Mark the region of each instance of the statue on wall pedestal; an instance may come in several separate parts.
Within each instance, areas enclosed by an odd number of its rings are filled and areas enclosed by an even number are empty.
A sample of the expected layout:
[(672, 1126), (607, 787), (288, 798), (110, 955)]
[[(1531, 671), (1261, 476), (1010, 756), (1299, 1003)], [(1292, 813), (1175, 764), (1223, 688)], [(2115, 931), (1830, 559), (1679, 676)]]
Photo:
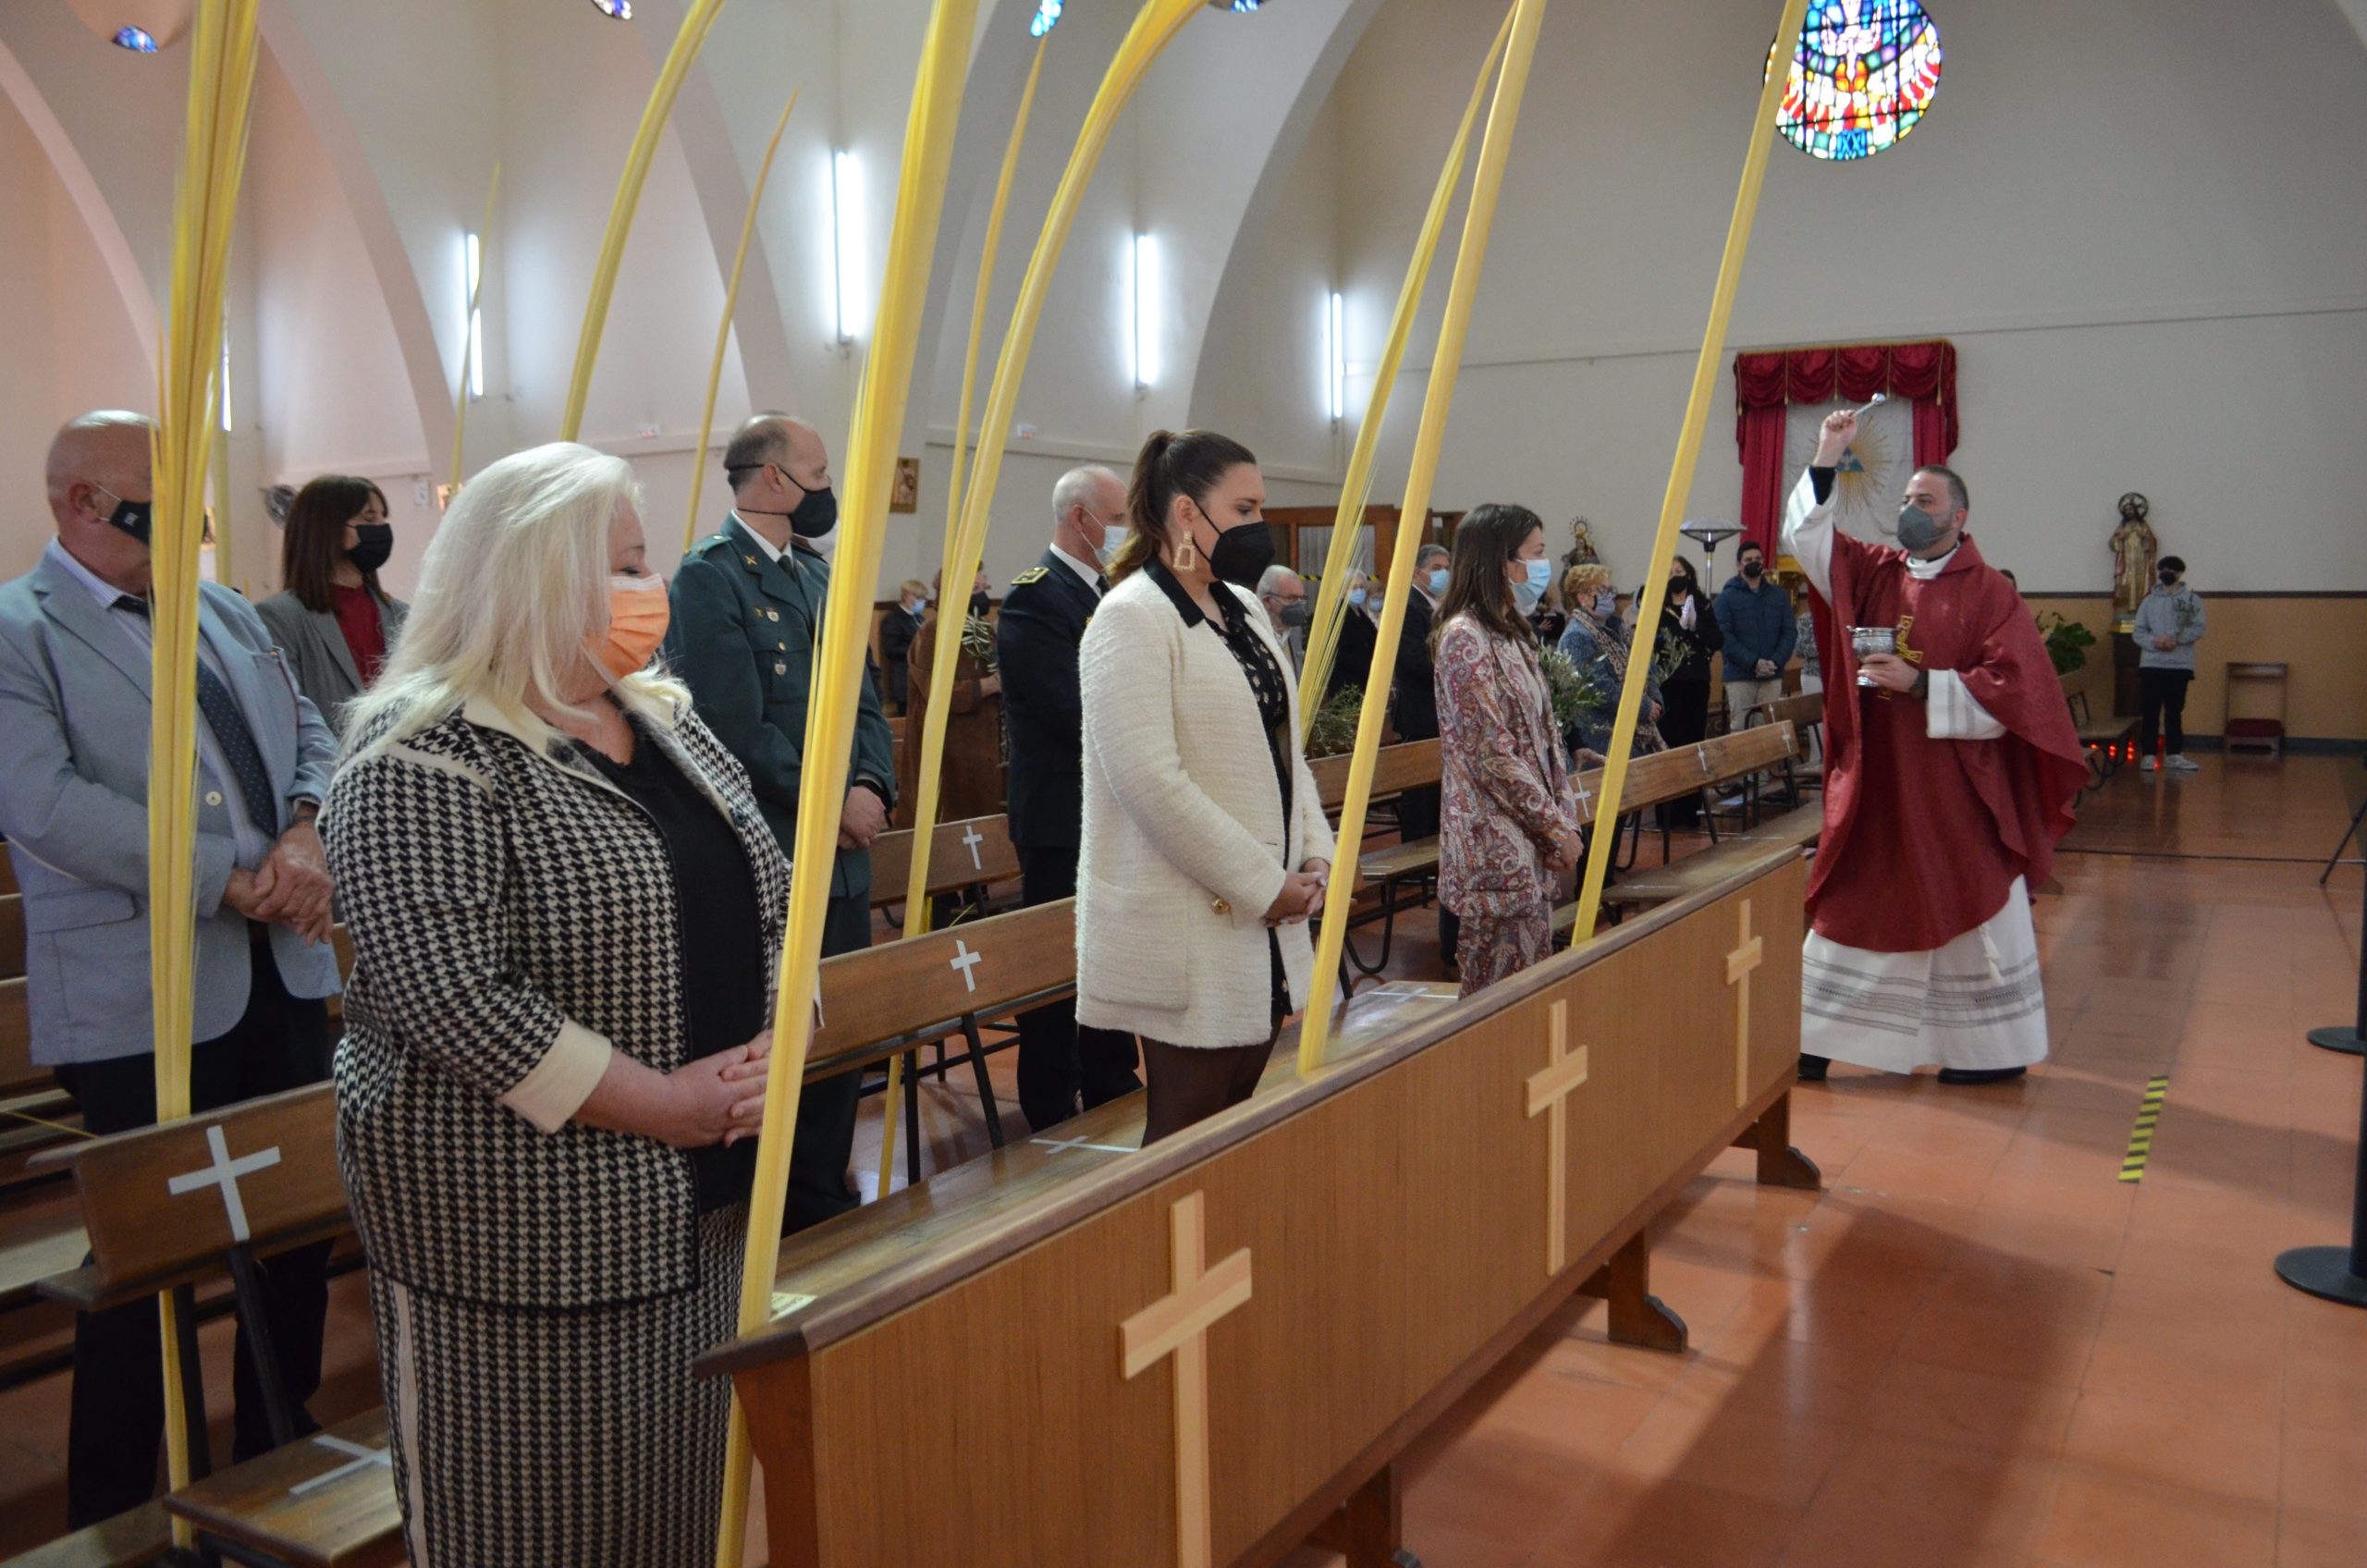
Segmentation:
[(1598, 563), (1600, 558), (1591, 539), (1590, 525), (1587, 518), (1581, 516), (1573, 520), (1571, 527), (1573, 548), (1563, 557), (1564, 569), (1575, 566)]
[(2107, 544), (2116, 561), (2114, 599), (2116, 630), (2130, 630), (2138, 609), (2153, 584), (2160, 543), (2147, 521), (2151, 505), (2143, 495), (2132, 492), (2123, 496), (2117, 504), (2121, 521)]

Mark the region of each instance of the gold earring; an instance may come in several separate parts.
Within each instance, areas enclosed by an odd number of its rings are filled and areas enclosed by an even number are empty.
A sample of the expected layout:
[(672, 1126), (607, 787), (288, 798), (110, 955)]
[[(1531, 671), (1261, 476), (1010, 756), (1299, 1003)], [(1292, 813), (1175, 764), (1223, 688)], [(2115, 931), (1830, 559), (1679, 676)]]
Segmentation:
[(1181, 541), (1172, 553), (1172, 564), (1175, 570), (1188, 571), (1197, 570), (1198, 557), (1194, 540), (1188, 529), (1184, 533)]

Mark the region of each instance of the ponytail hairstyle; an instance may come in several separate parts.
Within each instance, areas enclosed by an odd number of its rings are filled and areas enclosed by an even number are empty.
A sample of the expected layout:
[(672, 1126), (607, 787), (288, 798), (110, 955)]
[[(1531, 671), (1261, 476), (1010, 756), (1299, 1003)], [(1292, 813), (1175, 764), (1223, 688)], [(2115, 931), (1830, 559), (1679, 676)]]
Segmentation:
[(1542, 530), (1541, 519), (1530, 509), (1516, 504), (1487, 503), (1471, 509), (1454, 527), (1448, 584), (1434, 613), (1431, 645), (1434, 655), (1442, 631), (1455, 616), (1466, 614), (1492, 634), (1533, 654), (1537, 634), (1518, 610), (1505, 571), (1532, 532)]
[(1189, 430), (1178, 434), (1159, 429), (1148, 437), (1136, 459), (1129, 490), (1129, 533), (1107, 572), (1113, 585), (1147, 566), (1169, 541), (1169, 515), (1179, 494), (1201, 505), (1235, 466), (1256, 463), (1256, 457), (1237, 441), (1213, 431)]

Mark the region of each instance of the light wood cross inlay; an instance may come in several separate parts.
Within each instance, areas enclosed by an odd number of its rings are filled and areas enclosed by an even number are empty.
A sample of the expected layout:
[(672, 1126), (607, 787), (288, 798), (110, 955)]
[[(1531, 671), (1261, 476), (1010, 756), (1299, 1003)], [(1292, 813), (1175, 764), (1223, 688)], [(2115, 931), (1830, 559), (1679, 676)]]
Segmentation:
[(1750, 994), (1750, 974), (1764, 962), (1763, 938), (1751, 934), (1751, 900), (1745, 899), (1740, 901), (1740, 946), (1727, 955), (1727, 982), (1736, 992), (1735, 1072), (1735, 1107), (1744, 1107), (1748, 1100)]
[(1550, 1060), (1548, 1067), (1526, 1080), (1526, 1113), (1531, 1119), (1542, 1113), (1549, 1117), (1548, 1276), (1558, 1274), (1565, 1265), (1567, 1133), (1567, 1096), (1588, 1080), (1588, 1051), (1582, 1046), (1572, 1053), (1567, 1047), (1567, 1003), (1565, 999), (1553, 1002), (1550, 1016)]
[(1121, 1324), (1122, 1366), (1130, 1380), (1169, 1356), (1173, 1356), (1178, 1568), (1211, 1568), (1212, 1559), (1208, 1408), (1207, 1330), (1217, 1321), (1251, 1299), (1251, 1251), (1241, 1248), (1211, 1269), (1205, 1268), (1205, 1194), (1196, 1192), (1175, 1202), (1171, 1212), (1171, 1292)]

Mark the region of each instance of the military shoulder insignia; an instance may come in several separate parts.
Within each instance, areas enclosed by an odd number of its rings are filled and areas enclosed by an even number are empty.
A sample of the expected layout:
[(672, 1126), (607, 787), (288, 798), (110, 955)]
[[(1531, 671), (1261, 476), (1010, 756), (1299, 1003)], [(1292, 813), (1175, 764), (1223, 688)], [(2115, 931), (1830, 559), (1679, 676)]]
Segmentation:
[(1039, 565), (1024, 571), (1014, 577), (1012, 583), (1013, 587), (1026, 586), (1045, 579), (1049, 574), (1049, 569)]

